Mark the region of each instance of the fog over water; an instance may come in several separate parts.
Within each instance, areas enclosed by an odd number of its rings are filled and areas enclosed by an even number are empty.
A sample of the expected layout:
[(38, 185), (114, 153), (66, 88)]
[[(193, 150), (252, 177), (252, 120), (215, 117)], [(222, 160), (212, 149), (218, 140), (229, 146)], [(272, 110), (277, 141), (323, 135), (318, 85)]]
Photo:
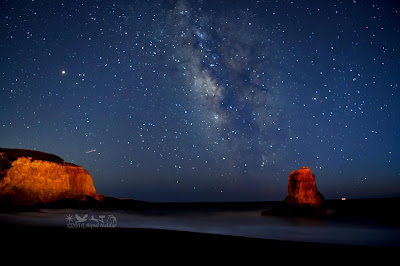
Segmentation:
[[(315, 242), (357, 245), (388, 246), (400, 246), (400, 226), (389, 226), (364, 220), (348, 219), (339, 220), (335, 219), (288, 218), (265, 216), (260, 215), (261, 210), (214, 210), (181, 210), (169, 211), (157, 210), (142, 212), (131, 212), (119, 211), (61, 209), (55, 210), (43, 209), (39, 212), (23, 212), (11, 214), (0, 214), (0, 221), (23, 225), (39, 225), (68, 227), (72, 230), (94, 230), (98, 227), (147, 228), (185, 231), (269, 239)], [(83, 219), (77, 223), (77, 218)]]

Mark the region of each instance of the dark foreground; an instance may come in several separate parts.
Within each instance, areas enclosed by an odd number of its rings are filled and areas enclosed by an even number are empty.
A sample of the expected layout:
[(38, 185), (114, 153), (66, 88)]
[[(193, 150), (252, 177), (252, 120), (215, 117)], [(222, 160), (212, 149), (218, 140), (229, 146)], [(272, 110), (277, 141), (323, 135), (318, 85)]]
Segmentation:
[[(360, 263), (378, 261), (381, 266), (400, 255), (400, 246), (364, 246), (287, 241), (179, 231), (170, 230), (125, 228), (120, 227), (110, 228), (67, 228), (64, 213), (60, 213), (57, 219), (62, 226), (40, 225), (33, 226), (29, 223), (15, 223), (0, 219), (0, 252), (5, 256), (17, 253), (19, 259), (47, 258), (50, 254), (59, 258), (52, 263), (82, 264), (82, 258), (94, 264), (93, 260), (102, 262), (106, 258), (112, 258), (114, 264), (121, 259), (128, 260), (128, 264), (137, 264), (139, 258), (144, 258), (146, 263), (138, 263), (152, 265), (156, 262), (172, 262), (183, 261), (186, 265), (199, 264), (198, 261), (204, 260), (211, 265), (215, 265), (214, 261), (217, 257), (224, 262), (231, 261), (236, 262), (237, 258), (246, 259), (246, 265), (268, 264), (272, 265), (290, 262), (324, 264), (328, 262), (334, 262), (347, 265), (349, 261)], [(253, 211), (261, 216), (261, 211), (279, 205), (279, 203), (173, 203), (160, 204), (140, 203), (129, 201), (110, 200), (100, 206), (74, 206), (67, 213), (77, 213), (82, 216), (86, 211), (78, 212), (78, 209), (89, 210), (89, 207), (101, 211), (98, 213), (108, 213), (103, 210), (117, 210), (118, 225), (123, 224), (124, 218), (120, 211), (126, 212), (127, 218), (132, 219), (129, 215), (139, 218), (146, 217), (145, 222), (154, 223), (162, 217), (161, 221), (169, 221), (173, 219), (183, 224), (189, 220), (178, 217), (190, 217), (190, 221), (198, 221), (207, 216), (206, 222), (217, 221), (226, 211), (228, 214), (243, 211)], [(337, 222), (341, 224), (351, 220), (350, 225), (356, 228), (360, 223), (364, 226), (378, 226), (397, 229), (400, 223), (398, 214), (399, 199), (374, 199), (367, 200), (327, 201), (327, 213), (315, 218), (320, 222)], [(232, 231), (238, 229), (237, 224), (233, 223), (221, 223)], [(265, 230), (276, 230), (273, 224)], [(20, 212), (35, 210), (30, 208), (26, 210), (16, 209)], [(66, 208), (65, 204), (53, 208)], [(21, 214), (15, 217), (26, 217)], [(34, 255), (27, 256), (27, 252)], [(14, 212), (7, 209), (8, 213)]]
[[(78, 254), (85, 254), (96, 260), (100, 258), (113, 257), (135, 259), (144, 257), (152, 261), (188, 261), (220, 258), (229, 261), (241, 258), (251, 261), (275, 260), (278, 254), (287, 254), (282, 258), (285, 262), (292, 261), (300, 261), (322, 257), (329, 261), (368, 261), (374, 258), (383, 262), (397, 255), (400, 248), (386, 247), (356, 246), (272, 240), (188, 232), (167, 230), (122, 228), (109, 228), (75, 229), (63, 227), (33, 227), (1, 224), (0, 233), (2, 237), (2, 243), (8, 243), (3, 248), (3, 254), (17, 250), (19, 254), (24, 254), (25, 250), (39, 254), (49, 254), (71, 258), (81, 256)], [(167, 254), (173, 257), (163, 257)]]

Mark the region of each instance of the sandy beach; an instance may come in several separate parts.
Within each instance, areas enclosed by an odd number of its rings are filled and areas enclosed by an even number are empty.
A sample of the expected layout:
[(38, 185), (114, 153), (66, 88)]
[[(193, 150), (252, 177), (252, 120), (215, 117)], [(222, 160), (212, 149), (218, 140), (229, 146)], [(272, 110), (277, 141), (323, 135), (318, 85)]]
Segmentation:
[[(237, 257), (249, 259), (285, 253), (285, 261), (295, 261), (305, 256), (323, 257), (330, 261), (367, 260), (374, 258), (386, 260), (396, 255), (400, 250), (398, 237), (399, 227), (390, 210), (397, 204), (397, 200), (358, 200), (360, 201), (337, 202), (330, 202), (330, 206), (338, 213), (329, 217), (318, 218), (292, 217), (266, 217), (259, 214), (264, 207), (276, 205), (269, 203), (177, 203), (154, 204), (147, 210), (128, 210), (62, 209), (42, 209), (38, 211), (6, 213), (0, 214), (0, 232), (3, 243), (7, 243), (6, 249), (14, 252), (17, 245), (20, 249), (41, 252), (45, 249), (64, 256), (67, 250), (72, 257), (78, 254), (74, 251), (88, 251), (104, 255), (120, 254), (124, 257), (149, 255), (154, 259), (162, 259), (157, 254), (189, 254), (195, 257), (209, 258), (216, 257), (233, 259)], [(71, 215), (73, 219), (86, 217), (86, 224), (95, 224), (91, 219), (111, 212), (116, 218), (115, 227), (103, 228), (93, 226), (86, 228), (68, 227), (67, 217)], [(382, 205), (380, 211), (371, 212), (377, 205)]]
[(82, 252), (95, 252), (93, 256), (103, 255), (108, 257), (119, 256), (126, 258), (139, 258), (146, 257), (150, 254), (154, 256), (152, 260), (164, 260), (157, 254), (166, 254), (175, 255), (175, 262), (183, 259), (182, 254), (203, 258), (224, 258), (228, 261), (237, 258), (244, 258), (257, 261), (258, 256), (274, 257), (278, 254), (288, 254), (284, 261), (292, 261), (303, 260), (307, 255), (311, 258), (318, 257), (329, 258), (329, 261), (354, 260), (360, 261), (379, 258), (388, 260), (396, 255), (400, 248), (392, 247), (382, 247), (360, 246), (288, 241), (273, 240), (200, 233), (168, 230), (123, 228), (112, 228), (73, 230), (63, 227), (18, 227), (10, 226), (6, 227), (2, 225), (2, 236), (7, 235), (5, 240), (8, 244), (6, 250), (15, 251), (15, 246), (34, 252), (40, 252), (45, 250), (58, 255), (62, 254), (75, 257)]

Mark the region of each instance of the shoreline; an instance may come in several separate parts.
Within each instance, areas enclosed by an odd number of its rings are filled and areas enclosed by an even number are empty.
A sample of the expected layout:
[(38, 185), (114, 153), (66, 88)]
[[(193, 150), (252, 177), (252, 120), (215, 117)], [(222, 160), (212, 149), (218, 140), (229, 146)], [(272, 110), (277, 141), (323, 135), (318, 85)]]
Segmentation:
[[(130, 245), (136, 247), (150, 244), (155, 248), (170, 249), (173, 241), (175, 248), (185, 248), (189, 244), (193, 247), (201, 247), (204, 249), (211, 250), (226, 245), (239, 247), (254, 248), (254, 250), (267, 248), (270, 252), (275, 251), (280, 251), (288, 249), (298, 252), (312, 249), (320, 254), (326, 254), (334, 252), (340, 252), (340, 254), (363, 254), (367, 253), (371, 254), (383, 252), (388, 254), (400, 251), (400, 247), (386, 246), (354, 245), (327, 243), (269, 239), (227, 235), (210, 233), (204, 233), (166, 229), (138, 228), (110, 227), (94, 228), (71, 228), (58, 226), (24, 225), (16, 225), (0, 223), (0, 233), (3, 237), (3, 241), (10, 242), (17, 242), (25, 238), (38, 240), (62, 246), (78, 245), (87, 244), (86, 248), (90, 248), (91, 243), (113, 243), (118, 244), (114, 247), (106, 246), (110, 249), (119, 247), (118, 243), (123, 244), (123, 239), (134, 239), (135, 244)], [(90, 240), (81, 242), (81, 240)]]
[(314, 262), (318, 264), (325, 263), (336, 263), (347, 264), (351, 262), (368, 262), (375, 261), (391, 263), (398, 258), (400, 247), (364, 246), (323, 243), (266, 239), (172, 230), (158, 229), (125, 228), (119, 227), (111, 228), (73, 229), (65, 227), (31, 226), (4, 226), (0, 225), (0, 234), (2, 238), (2, 254), (16, 254), (18, 258), (31, 260), (43, 261), (93, 264), (95, 262), (103, 264), (105, 261), (130, 263), (135, 262), (144, 262), (151, 265), (157, 262), (189, 265), (201, 263), (207, 265), (212, 265), (220, 261), (224, 265), (243, 261), (247, 265), (255, 265), (267, 263), (280, 264)]
[[(0, 236), (6, 245), (5, 250), (13, 252), (16, 247), (22, 250), (28, 249), (36, 254), (47, 250), (65, 256), (64, 252), (68, 252), (69, 256), (74, 255), (76, 251), (94, 252), (97, 256), (116, 254), (129, 257), (134, 256), (159, 259), (154, 254), (162, 253), (175, 254), (182, 252), (198, 257), (202, 256), (206, 258), (213, 256), (227, 258), (241, 257), (264, 260), (265, 256), (273, 256), (284, 253), (283, 259), (299, 261), (305, 256), (321, 256), (326, 257), (323, 261), (335, 259), (339, 262), (347, 261), (346, 256), (359, 260), (368, 260), (372, 258), (385, 258), (396, 257), (400, 249), (400, 245), (389, 246), (354, 244), (347, 244), (314, 242), (311, 235), (307, 235), (303, 240), (281, 240), (266, 238), (239, 236), (209, 232), (178, 231), (174, 229), (136, 228), (124, 227), (124, 218), (115, 214), (118, 220), (118, 226), (111, 228), (104, 227), (82, 228), (68, 228), (65, 219), (65, 214), (61, 213), (57, 221), (65, 222), (65, 226), (38, 223), (34, 222), (41, 219), (41, 215), (47, 215), (39, 210), (30, 214), (29, 219), (25, 220), (0, 219)], [(258, 203), (181, 203), (149, 204), (152, 208), (137, 210), (128, 208), (121, 210), (117, 208), (103, 209), (70, 209), (71, 213), (75, 212), (81, 216), (92, 211), (95, 217), (108, 211), (120, 211), (129, 215), (134, 214), (143, 215), (149, 224), (162, 222), (171, 218), (177, 218), (179, 223), (184, 225), (188, 220), (178, 220), (189, 214), (192, 220), (196, 221), (204, 216), (217, 214), (232, 213), (249, 210), (256, 213), (268, 204), (264, 202)], [(336, 214), (326, 221), (339, 222), (345, 222), (360, 218), (363, 223), (350, 223), (355, 229), (358, 224), (366, 226), (377, 225), (386, 228), (398, 228), (398, 219), (394, 211), (399, 199), (391, 200), (331, 201), (328, 206), (337, 210)], [(10, 216), (23, 217), (25, 212), (9, 213), (4, 216)], [(225, 227), (234, 232), (237, 225), (226, 223)], [(263, 228), (267, 230), (275, 230), (273, 226)], [(256, 219), (263, 219), (260, 212)], [(64, 210), (55, 207), (51, 210)], [(268, 206), (273, 208), (278, 203)], [(284, 222), (289, 222), (287, 217)], [(307, 230), (302, 233), (307, 234)]]

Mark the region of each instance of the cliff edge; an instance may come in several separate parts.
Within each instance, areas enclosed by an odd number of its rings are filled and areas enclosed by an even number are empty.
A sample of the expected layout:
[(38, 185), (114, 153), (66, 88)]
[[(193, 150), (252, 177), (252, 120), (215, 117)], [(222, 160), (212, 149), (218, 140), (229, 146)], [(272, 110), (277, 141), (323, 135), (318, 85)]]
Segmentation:
[(55, 155), (37, 151), (18, 149), (12, 149), (0, 148), (0, 200), (13, 204), (24, 205), (31, 205), (39, 203), (50, 203), (65, 199), (70, 199), (85, 200), (88, 196), (98, 200), (102, 200), (103, 196), (96, 193), (92, 178), (88, 172), (80, 166), (65, 162), (64, 160)]

